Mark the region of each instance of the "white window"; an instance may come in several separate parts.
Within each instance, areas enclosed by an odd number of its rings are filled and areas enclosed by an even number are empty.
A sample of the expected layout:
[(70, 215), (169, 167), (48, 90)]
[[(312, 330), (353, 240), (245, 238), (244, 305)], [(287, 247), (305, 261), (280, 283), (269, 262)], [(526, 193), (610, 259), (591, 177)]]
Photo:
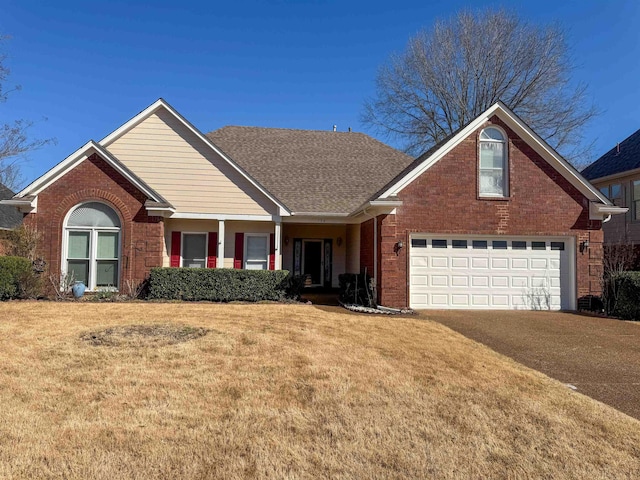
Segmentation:
[(245, 234), (244, 268), (252, 270), (268, 270), (269, 239), (269, 234)]
[(104, 289), (117, 289), (119, 278), (120, 256), (120, 234), (121, 224), (118, 216), (113, 209), (103, 203), (95, 202), (89, 202), (77, 206), (68, 214), (64, 229), (63, 260), (62, 271), (73, 276), (73, 280), (83, 282), (89, 290)]
[(189, 268), (205, 268), (207, 263), (207, 233), (182, 233), (182, 266)]
[(508, 196), (508, 165), (506, 137), (498, 128), (492, 127), (487, 127), (480, 134), (479, 177), (479, 192), (480, 196), (493, 197), (504, 197)]

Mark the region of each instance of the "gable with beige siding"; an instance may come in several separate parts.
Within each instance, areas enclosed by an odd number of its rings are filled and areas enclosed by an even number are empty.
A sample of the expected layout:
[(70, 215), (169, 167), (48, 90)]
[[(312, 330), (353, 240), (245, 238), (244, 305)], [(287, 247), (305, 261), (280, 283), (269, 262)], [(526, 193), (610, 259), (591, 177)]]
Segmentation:
[(179, 213), (200, 213), (234, 215), (273, 215), (278, 213), (278, 207), (212, 149), (170, 113), (161, 108), (108, 145), (108, 151), (155, 190), (167, 199)]

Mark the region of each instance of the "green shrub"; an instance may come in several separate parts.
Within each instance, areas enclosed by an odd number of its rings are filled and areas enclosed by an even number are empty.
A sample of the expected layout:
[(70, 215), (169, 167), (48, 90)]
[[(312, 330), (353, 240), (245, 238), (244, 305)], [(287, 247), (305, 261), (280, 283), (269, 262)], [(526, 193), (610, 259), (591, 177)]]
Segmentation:
[(640, 272), (636, 271), (626, 271), (610, 276), (605, 282), (605, 289), (607, 301), (607, 310), (614, 316), (631, 320), (640, 320)]
[(11, 256), (0, 257), (0, 300), (6, 300), (16, 298), (22, 298), (24, 295), (24, 287), (26, 282), (34, 275), (33, 271), (32, 262), (26, 258)]
[(213, 269), (167, 268), (153, 268), (150, 273), (148, 298), (153, 299), (226, 302), (235, 301), (249, 301), (254, 302), (267, 300), (278, 301), (286, 296), (288, 271), (284, 270), (269, 271), (259, 270)]
[(285, 279), (285, 294), (286, 298), (293, 300), (299, 300), (301, 296), (302, 291), (305, 285), (306, 275), (295, 275), (289, 274)]

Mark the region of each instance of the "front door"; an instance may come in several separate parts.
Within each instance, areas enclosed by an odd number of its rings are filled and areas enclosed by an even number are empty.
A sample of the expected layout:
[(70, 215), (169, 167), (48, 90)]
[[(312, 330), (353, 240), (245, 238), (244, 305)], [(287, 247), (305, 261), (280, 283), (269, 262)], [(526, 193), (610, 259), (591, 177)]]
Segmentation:
[(322, 244), (322, 240), (304, 240), (302, 256), (303, 257), (302, 268), (303, 274), (307, 276), (306, 286), (323, 286)]

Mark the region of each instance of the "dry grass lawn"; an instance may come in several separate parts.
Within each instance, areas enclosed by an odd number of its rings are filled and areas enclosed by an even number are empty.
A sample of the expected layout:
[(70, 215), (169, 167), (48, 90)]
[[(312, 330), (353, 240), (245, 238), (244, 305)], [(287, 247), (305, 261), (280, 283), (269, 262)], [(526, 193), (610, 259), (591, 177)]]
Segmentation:
[[(0, 305), (0, 478), (124, 479), (217, 478), (640, 478), (640, 423), (485, 348), (440, 325), (422, 319), (357, 316), (337, 309), (287, 305), (120, 304), (10, 302)], [(170, 341), (160, 341), (148, 332), (169, 332)]]

